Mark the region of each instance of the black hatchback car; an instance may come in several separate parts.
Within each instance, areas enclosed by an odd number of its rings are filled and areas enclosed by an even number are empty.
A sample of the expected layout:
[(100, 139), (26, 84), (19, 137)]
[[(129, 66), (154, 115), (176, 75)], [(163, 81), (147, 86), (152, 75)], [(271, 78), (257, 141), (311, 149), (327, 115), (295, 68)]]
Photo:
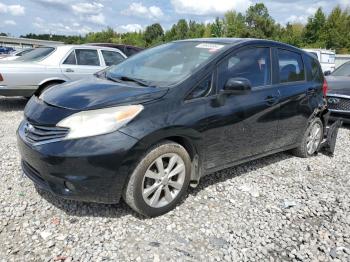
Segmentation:
[(310, 157), (317, 152), (325, 136), (329, 114), (325, 100), (326, 84), (318, 61), (310, 55), (295, 47), (267, 40), (242, 39), (195, 39), (173, 42), (146, 50), (119, 64), (97, 74), (92, 78), (60, 85), (47, 90), (39, 97), (32, 97), (25, 108), (25, 118), (18, 128), (18, 141), (24, 173), (39, 187), (64, 198), (105, 203), (117, 203), (122, 197), (131, 208), (146, 216), (156, 216), (168, 212), (180, 201), (189, 185), (195, 187), (203, 175), (284, 150), (291, 150), (300, 157)]

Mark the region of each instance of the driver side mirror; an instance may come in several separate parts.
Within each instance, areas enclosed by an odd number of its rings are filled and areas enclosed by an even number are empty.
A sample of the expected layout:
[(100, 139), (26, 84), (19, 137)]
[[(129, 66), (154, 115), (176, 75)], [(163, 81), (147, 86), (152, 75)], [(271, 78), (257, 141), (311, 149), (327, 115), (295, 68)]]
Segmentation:
[(252, 88), (251, 84), (249, 80), (245, 78), (230, 78), (225, 84), (223, 92), (226, 94), (232, 94), (241, 95), (246, 94), (250, 92)]
[(324, 76), (328, 76), (331, 75), (332, 72), (330, 71), (325, 71), (324, 74)]

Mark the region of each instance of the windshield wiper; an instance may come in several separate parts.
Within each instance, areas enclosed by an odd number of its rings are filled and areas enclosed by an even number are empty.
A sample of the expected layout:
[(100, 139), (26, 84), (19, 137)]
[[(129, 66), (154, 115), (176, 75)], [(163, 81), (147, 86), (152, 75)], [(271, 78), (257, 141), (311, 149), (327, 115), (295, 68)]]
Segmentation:
[(119, 79), (123, 81), (127, 81), (134, 82), (142, 86), (147, 86), (151, 85), (147, 82), (140, 79), (130, 77), (126, 76), (123, 76), (116, 78)]
[(126, 76), (122, 76), (114, 77), (107, 73), (105, 75), (106, 80), (107, 79), (116, 82), (120, 83), (124, 81), (134, 82), (142, 86), (143, 86), (147, 87), (152, 86), (149, 82), (139, 79)]

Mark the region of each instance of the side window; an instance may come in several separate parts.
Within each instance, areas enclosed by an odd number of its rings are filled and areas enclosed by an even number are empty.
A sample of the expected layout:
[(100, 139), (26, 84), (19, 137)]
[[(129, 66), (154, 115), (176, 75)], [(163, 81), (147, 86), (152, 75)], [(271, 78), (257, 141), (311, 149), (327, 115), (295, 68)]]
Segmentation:
[(105, 61), (106, 66), (110, 66), (118, 64), (124, 60), (126, 59), (123, 56), (117, 52), (102, 50), (102, 54)]
[(100, 66), (100, 63), (98, 54), (97, 50), (83, 49), (76, 49), (75, 52), (76, 52), (77, 64), (80, 65), (99, 66)]
[(63, 63), (64, 64), (72, 65), (76, 65), (77, 63), (74, 49), (65, 60)]
[(186, 99), (187, 100), (189, 100), (207, 96), (210, 93), (212, 85), (212, 74), (211, 74), (206, 78), (189, 93)]
[(227, 81), (231, 78), (244, 78), (248, 79), (251, 83), (253, 87), (269, 85), (271, 84), (271, 67), (270, 48), (262, 48), (251, 48), (243, 50), (238, 52), (226, 59), (219, 65), (218, 70), (218, 85), (219, 89), (223, 89)]
[(279, 71), (280, 83), (287, 83), (291, 82), (304, 81), (305, 79), (304, 65), (303, 62), (302, 57), (300, 54), (286, 50), (278, 49)]
[(323, 75), (322, 71), (318, 62), (318, 60), (312, 59), (311, 60), (311, 66), (312, 76), (312, 80), (318, 82), (322, 82), (323, 80)]

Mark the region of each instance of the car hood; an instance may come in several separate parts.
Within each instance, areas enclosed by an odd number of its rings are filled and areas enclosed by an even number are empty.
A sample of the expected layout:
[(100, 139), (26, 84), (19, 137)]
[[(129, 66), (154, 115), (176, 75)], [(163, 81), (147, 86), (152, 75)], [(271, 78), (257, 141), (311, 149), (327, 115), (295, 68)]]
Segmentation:
[(138, 86), (134, 85), (128, 85), (123, 83), (119, 83), (95, 77), (89, 78), (73, 82), (62, 84), (51, 88), (43, 93), (40, 97), (47, 104), (58, 107), (74, 110), (86, 110), (95, 109), (128, 104), (138, 104), (148, 102), (162, 97), (167, 93), (168, 89), (164, 88)]
[(326, 77), (328, 85), (328, 94), (333, 94), (350, 95), (350, 77), (336, 76), (330, 76)]

